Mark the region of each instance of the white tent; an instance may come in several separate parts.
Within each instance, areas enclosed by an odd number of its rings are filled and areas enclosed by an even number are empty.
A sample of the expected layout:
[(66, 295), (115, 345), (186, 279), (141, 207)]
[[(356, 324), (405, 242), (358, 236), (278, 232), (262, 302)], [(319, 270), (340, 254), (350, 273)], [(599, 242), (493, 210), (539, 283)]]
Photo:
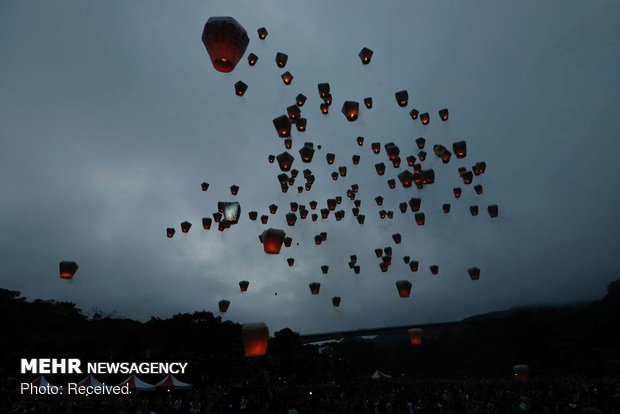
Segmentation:
[(382, 372), (378, 370), (375, 370), (375, 371), (370, 378), (374, 380), (385, 379), (390, 379), (393, 377), (389, 375)]
[(122, 386), (129, 385), (129, 389), (132, 391), (155, 391), (156, 387), (153, 385), (145, 382), (140, 379), (135, 375), (131, 375), (130, 377), (123, 381), (117, 385)]
[(158, 389), (171, 390), (187, 390), (192, 388), (192, 385), (184, 382), (180, 381), (172, 375), (167, 375), (164, 379), (155, 385)]
[(78, 383), (77, 386), (91, 386), (95, 387), (98, 386), (102, 386), (103, 384), (93, 376), (92, 375), (88, 375), (88, 376)]

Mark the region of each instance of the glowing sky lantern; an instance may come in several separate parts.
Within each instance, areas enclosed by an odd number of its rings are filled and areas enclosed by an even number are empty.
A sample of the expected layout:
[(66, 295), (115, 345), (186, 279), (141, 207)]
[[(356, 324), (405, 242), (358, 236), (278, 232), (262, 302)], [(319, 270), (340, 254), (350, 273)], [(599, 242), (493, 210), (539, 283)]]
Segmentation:
[(266, 230), (262, 233), (262, 242), (265, 253), (270, 254), (279, 254), (285, 237), (285, 233), (283, 230), (270, 228)]
[(411, 282), (410, 282), (406, 280), (400, 280), (396, 282), (396, 287), (400, 298), (408, 298), (410, 295), (412, 286)]
[(251, 323), (243, 325), (241, 330), (242, 342), (244, 346), (245, 357), (253, 357), (262, 356), (266, 354), (268, 346), (269, 334), (269, 328), (263, 323)]
[(280, 52), (278, 52), (275, 59), (276, 63), (279, 68), (283, 68), (285, 67), (288, 60), (288, 55), (284, 53)]
[(350, 122), (356, 121), (359, 115), (359, 103), (356, 101), (344, 101), (343, 105), (341, 110), (346, 119)]
[(265, 27), (262, 27), (257, 30), (259, 39), (263, 40), (267, 38), (268, 32)]
[(287, 115), (282, 115), (273, 119), (273, 124), (280, 138), (284, 138), (289, 137), (291, 132), (292, 123), (290, 119)]
[(210, 57), (212, 64), (217, 71), (226, 73), (233, 71), (235, 67), (244, 54), (249, 43), (249, 39), (246, 31), (233, 17), (210, 17), (206, 23), (202, 35), (202, 40)]
[(407, 90), (402, 90), (395, 93), (395, 98), (397, 102), (397, 104), (401, 107), (406, 107), (408, 103), (409, 98)]
[(173, 237), (175, 233), (175, 229), (173, 228), (167, 228), (166, 230), (166, 234), (167, 238), (171, 238)]
[(439, 110), (439, 116), (442, 121), (447, 121), (449, 118), (449, 112), (447, 108), (442, 108), (444, 109)]
[(320, 291), (320, 288), (321, 284), (317, 282), (314, 282), (309, 284), (309, 287), (312, 295), (318, 295)]
[(74, 261), (61, 261), (59, 264), (59, 274), (61, 279), (72, 279), (77, 271), (79, 267), (77, 263)]
[(362, 64), (367, 65), (371, 60), (373, 54), (372, 50), (366, 47), (363, 47), (359, 53), (358, 55), (362, 63)]
[(186, 221), (185, 221), (181, 223), (181, 229), (183, 233), (188, 233), (192, 225), (190, 222)]
[(288, 71), (281, 75), (282, 80), (285, 85), (289, 85), (291, 84), (293, 79), (293, 75)]
[(373, 105), (373, 101), (372, 97), (367, 97), (365, 98), (364, 99), (364, 105), (365, 105), (367, 109), (371, 109)]
[(239, 282), (240, 291), (242, 292), (246, 292), (247, 291), (249, 286), (249, 282), (245, 280)]
[(417, 328), (412, 328), (408, 330), (408, 334), (411, 346), (412, 345), (420, 345), (422, 342), (423, 332), (421, 329)]
[(248, 87), (248, 85), (241, 81), (239, 81), (234, 84), (235, 92), (237, 96), (244, 96), (245, 93)]
[(250, 66), (254, 66), (257, 62), (258, 58), (258, 56), (253, 53), (250, 53), (247, 58), (248, 62), (248, 63)]

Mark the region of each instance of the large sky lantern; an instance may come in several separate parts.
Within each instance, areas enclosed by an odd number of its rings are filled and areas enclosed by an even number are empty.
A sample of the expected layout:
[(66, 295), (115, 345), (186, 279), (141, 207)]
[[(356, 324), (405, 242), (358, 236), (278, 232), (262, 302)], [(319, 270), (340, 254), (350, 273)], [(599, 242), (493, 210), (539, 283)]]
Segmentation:
[(224, 219), (227, 223), (233, 224), (237, 223), (240, 217), (241, 211), (239, 202), (228, 202), (224, 204), (224, 209), (223, 213)]
[(372, 97), (367, 97), (365, 98), (364, 99), (364, 105), (365, 105), (367, 109), (371, 109), (373, 105), (373, 101)]
[(212, 223), (212, 219), (208, 217), (203, 217), (202, 220), (203, 229), (208, 230), (211, 228)]
[(201, 187), (202, 191), (207, 191), (209, 188), (209, 183), (205, 182), (203, 182), (202, 184), (201, 182)]
[(440, 118), (442, 121), (447, 121), (449, 118), (449, 112), (447, 108), (444, 108), (440, 110), (439, 111), (438, 113)]
[(431, 272), (433, 275), (437, 275), (439, 269), (437, 265), (433, 265), (429, 266), (429, 268)]
[(362, 63), (362, 64), (366, 65), (370, 63), (373, 54), (372, 50), (366, 47), (363, 47), (359, 53), (358, 55)]
[(288, 225), (290, 226), (294, 226), (297, 220), (297, 217), (295, 213), (291, 212), (290, 212), (286, 214), (286, 220)]
[(423, 125), (428, 125), (430, 122), (430, 114), (426, 112), (419, 115), (420, 120)]
[(61, 261), (59, 264), (59, 275), (61, 279), (72, 279), (77, 271), (79, 267), (79, 265), (74, 261)]
[(462, 140), (463, 141), (454, 142), (453, 145), (453, 151), (456, 157), (456, 158), (461, 159), (466, 157), (467, 153), (467, 148), (466, 141)]
[(328, 95), (330, 92), (330, 87), (329, 83), (319, 83), (318, 86), (318, 90), (319, 96), (321, 99), (325, 99)]
[(285, 237), (285, 233), (283, 230), (270, 228), (262, 232), (263, 247), (266, 254), (279, 254)]
[(409, 112), (410, 117), (414, 120), (417, 120), (419, 115), (419, 110), (418, 110), (414, 108)]
[(332, 305), (335, 307), (339, 307), (341, 302), (341, 297), (337, 296), (333, 296), (335, 297), (332, 297)]
[(296, 100), (296, 104), (298, 107), (302, 107), (305, 103), (307, 99), (307, 97), (301, 93), (299, 93), (296, 97), (295, 102)]
[(407, 90), (402, 90), (395, 93), (395, 98), (397, 102), (397, 104), (401, 107), (406, 107), (408, 104), (409, 96)]
[(245, 292), (247, 291), (249, 286), (249, 282), (245, 280), (243, 280), (239, 282), (240, 292)]
[(426, 141), (425, 138), (421, 137), (420, 137), (415, 140), (418, 149), (424, 149)]
[(320, 291), (320, 286), (322, 285), (318, 282), (314, 282), (309, 284), (309, 287), (312, 295), (318, 295)]
[(341, 110), (346, 119), (350, 122), (356, 121), (359, 115), (359, 103), (356, 101), (344, 101), (343, 105)]
[(167, 238), (171, 238), (173, 237), (175, 233), (175, 229), (170, 227), (166, 229), (166, 234)]
[(513, 371), (515, 380), (521, 382), (527, 382), (529, 378), (529, 366), (520, 364), (518, 365), (513, 366)]
[(209, 17), (204, 27), (202, 35), (202, 40), (210, 57), (212, 64), (217, 71), (225, 73), (232, 72), (244, 54), (249, 43), (249, 39), (246, 31), (234, 18), (227, 16)]
[(409, 188), (412, 186), (413, 182), (413, 174), (408, 170), (404, 171), (398, 175), (398, 178), (404, 188)]
[(480, 276), (480, 269), (477, 267), (472, 267), (468, 269), (468, 273), (471, 279), (472, 280), (474, 281), (479, 280)]
[(282, 115), (273, 119), (273, 124), (280, 138), (285, 138), (290, 136), (292, 125), (291, 121), (287, 115)]
[(279, 68), (283, 68), (285, 67), (288, 60), (288, 55), (282, 52), (277, 52), (276, 54), (275, 61), (277, 65)]
[(248, 63), (250, 66), (254, 66), (257, 62), (258, 58), (258, 56), (253, 53), (250, 53), (247, 58), (248, 62)]
[(281, 78), (284, 84), (287, 85), (287, 86), (291, 84), (293, 79), (293, 75), (288, 71), (281, 75)]
[(415, 219), (417, 225), (421, 225), (420, 226), (425, 224), (425, 215), (423, 212), (419, 212), (414, 215)]
[(292, 155), (285, 151), (277, 156), (276, 159), (281, 170), (281, 171), (288, 172), (291, 168), (294, 158)]
[(248, 87), (248, 85), (243, 82), (241, 80), (237, 82), (234, 85), (236, 95), (241, 97), (244, 96), (245, 93)]
[(230, 305), (230, 301), (223, 299), (225, 300), (220, 300), (218, 303), (218, 308), (220, 313), (226, 313)]
[(472, 216), (477, 216), (479, 211), (479, 209), (477, 205), (471, 205), (469, 208)]
[(257, 31), (259, 39), (263, 40), (267, 38), (268, 32), (265, 27), (262, 27), (257, 30)]
[(408, 332), (409, 340), (411, 345), (421, 345), (422, 343), (423, 333), (422, 329), (418, 328), (412, 328), (408, 330)]
[(498, 205), (494, 205), (489, 205), (488, 208), (489, 217), (494, 218), (498, 217)]
[(396, 283), (396, 287), (400, 298), (407, 298), (410, 296), (412, 285), (408, 280), (399, 280)]
[(417, 261), (410, 261), (409, 266), (411, 272), (417, 272), (419, 267), (419, 262)]
[(306, 144), (299, 150), (299, 154), (303, 163), (309, 163), (312, 161), (313, 157), (315, 151), (313, 147)]
[(307, 124), (307, 119), (302, 117), (301, 117), (297, 120), (296, 125), (296, 127), (298, 132), (303, 132), (306, 130)]
[(188, 233), (192, 225), (190, 222), (186, 221), (185, 221), (181, 223), (181, 229), (183, 233)]
[(267, 352), (269, 336), (269, 331), (267, 326), (263, 322), (259, 323), (251, 323), (243, 325), (241, 332), (242, 342), (244, 346), (244, 352), (246, 357), (253, 357), (264, 356)]

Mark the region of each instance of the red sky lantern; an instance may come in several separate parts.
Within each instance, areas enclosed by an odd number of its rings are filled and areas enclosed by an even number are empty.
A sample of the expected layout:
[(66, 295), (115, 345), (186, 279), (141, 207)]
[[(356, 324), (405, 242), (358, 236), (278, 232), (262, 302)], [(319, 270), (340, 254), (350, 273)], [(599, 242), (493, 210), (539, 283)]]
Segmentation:
[(403, 202), (399, 204), (399, 209), (403, 214), (406, 213), (407, 209), (407, 203), (405, 202)]
[(435, 180), (435, 174), (433, 169), (428, 169), (426, 170), (422, 170), (421, 173), (423, 177), (423, 184), (427, 185), (428, 184), (433, 184)]
[(226, 300), (220, 300), (218, 303), (219, 312), (222, 313), (226, 313), (229, 307), (230, 303), (230, 301)]
[(291, 128), (292, 124), (290, 118), (286, 115), (282, 115), (278, 117), (273, 119), (273, 124), (280, 138), (284, 138), (289, 137), (291, 132)]
[(239, 187), (236, 185), (232, 185), (230, 188), (231, 194), (233, 195), (237, 195), (239, 190)]
[(227, 73), (233, 71), (235, 67), (245, 52), (249, 42), (246, 30), (232, 17), (210, 17), (206, 23), (202, 35), (202, 39), (214, 67), (217, 71)]
[(275, 59), (276, 63), (279, 68), (284, 68), (286, 65), (288, 59), (288, 55), (284, 53), (280, 52), (278, 52)]
[(301, 114), (299, 107), (295, 105), (290, 105), (292, 106), (287, 107), (287, 114), (290, 120), (294, 123), (300, 118)]
[(475, 193), (479, 195), (483, 193), (483, 186), (479, 184), (474, 186)]
[(463, 141), (454, 142), (453, 145), (453, 151), (456, 157), (459, 159), (466, 157), (467, 153), (467, 148), (466, 141), (462, 140)]
[(59, 274), (61, 279), (72, 279), (77, 271), (79, 267), (79, 265), (74, 261), (61, 261), (59, 264)]
[(492, 218), (496, 218), (498, 215), (498, 206), (496, 205), (489, 205), (488, 208), (488, 212), (490, 217)]
[(328, 165), (332, 165), (334, 163), (335, 159), (335, 154), (331, 153), (327, 153), (326, 156), (326, 158)]
[(222, 214), (220, 212), (217, 212), (213, 213), (213, 219), (216, 223), (220, 223), (221, 222)]
[(291, 149), (292, 147), (292, 139), (290, 138), (285, 138), (284, 141), (284, 145), (286, 149)]
[(341, 110), (347, 120), (350, 122), (357, 120), (359, 113), (359, 103), (356, 101), (344, 101), (343, 105)]
[(337, 205), (337, 203), (336, 199), (328, 199), (327, 202), (327, 206), (330, 211), (334, 211)]
[(332, 105), (332, 97), (331, 93), (328, 93), (324, 99), (324, 102), (328, 107)]
[(429, 267), (431, 272), (433, 275), (437, 275), (438, 273), (438, 266), (436, 265), (432, 265)]
[(401, 107), (406, 107), (408, 103), (409, 96), (407, 90), (402, 90), (395, 93), (395, 97), (398, 105)]
[(248, 290), (249, 282), (245, 280), (239, 282), (240, 291), (242, 292), (246, 292)]
[(468, 185), (472, 183), (473, 179), (473, 175), (472, 171), (466, 171), (461, 176), (464, 183), (464, 184)]
[(296, 104), (298, 107), (302, 107), (305, 103), (307, 99), (307, 97), (301, 93), (296, 96)]
[(361, 61), (364, 65), (367, 65), (371, 60), (373, 54), (372, 50), (366, 47), (362, 48), (358, 55)]
[(422, 200), (420, 198), (412, 197), (409, 201), (409, 205), (412, 211), (414, 212), (418, 212), (421, 206), (421, 204)]
[(338, 172), (335, 171), (331, 173), (332, 180), (336, 181), (339, 177), (339, 176)]
[(267, 38), (268, 32), (265, 27), (262, 27), (257, 30), (259, 38), (259, 39), (263, 40)]
[(419, 151), (418, 155), (418, 159), (422, 162), (425, 161), (427, 154), (425, 151)]
[(420, 120), (423, 125), (428, 125), (430, 121), (430, 117), (429, 113), (423, 113), (419, 115), (420, 119)]
[(338, 169), (340, 176), (345, 177), (347, 173), (347, 167), (345, 166), (340, 166)]
[(320, 291), (320, 286), (321, 284), (317, 282), (314, 282), (309, 284), (309, 287), (312, 295), (318, 295)]
[(422, 344), (422, 340), (423, 334), (422, 330), (418, 328), (412, 328), (408, 330), (408, 334), (411, 346), (412, 345), (420, 345)]
[(394, 189), (396, 187), (396, 183), (395, 179), (388, 179), (387, 182), (388, 186), (390, 189)]
[(251, 323), (243, 325), (241, 330), (242, 342), (244, 346), (244, 352), (246, 357), (253, 357), (262, 356), (266, 354), (268, 346), (269, 332), (267, 326), (263, 323)]
[(418, 212), (420, 213), (416, 213), (414, 217), (417, 225), (424, 225), (425, 223), (425, 214), (422, 212)]
[(449, 117), (449, 112), (447, 108), (442, 108), (444, 109), (439, 110), (439, 116), (442, 121), (447, 121)]
[(325, 208), (320, 210), (322, 219), (327, 219), (329, 215), (330, 212), (331, 211)]
[(486, 163), (484, 162), (477, 162), (472, 169), (473, 171), (476, 176), (483, 174), (486, 170)]
[(173, 228), (167, 228), (166, 231), (167, 238), (171, 238), (173, 237), (175, 233), (175, 229)]
[(279, 254), (285, 237), (285, 233), (283, 230), (270, 228), (266, 230), (262, 233), (263, 246), (265, 253), (270, 254)]
[(453, 189), (453, 193), (456, 199), (460, 198), (462, 194), (462, 189), (460, 187), (456, 187), (454, 188)]
[(271, 154), (268, 157), (268, 161), (269, 163), (273, 163), (275, 160), (275, 155)]
[(308, 145), (304, 145), (299, 151), (300, 156), (303, 163), (309, 163), (312, 161), (313, 157), (315, 151), (314, 148)]
[(325, 103), (321, 103), (320, 105), (320, 109), (323, 114), (328, 114), (329, 110), (328, 105)]
[(376, 204), (379, 206), (382, 206), (383, 204), (384, 198), (382, 196), (379, 196), (375, 197)]
[(186, 221), (185, 221), (181, 223), (181, 229), (183, 233), (188, 233), (192, 225), (190, 222)]
[(367, 109), (371, 109), (373, 105), (373, 102), (372, 97), (367, 97), (365, 98), (364, 99), (364, 105), (365, 105)]
[(248, 87), (248, 85), (241, 81), (239, 81), (234, 84), (235, 92), (237, 96), (244, 96), (245, 93)]
[(360, 136), (358, 136), (356, 140), (356, 141), (359, 146), (363, 146), (364, 142), (364, 137)]
[(412, 186), (413, 182), (413, 174), (408, 170), (404, 171), (398, 175), (398, 177), (401, 183), (404, 188), (409, 188)]
[(396, 282), (396, 287), (400, 298), (408, 298), (410, 295), (412, 286), (411, 282), (410, 282), (406, 280), (400, 280)]
[(254, 66), (257, 62), (258, 58), (258, 56), (253, 53), (250, 53), (248, 56), (248, 63), (250, 66)]
[(201, 182), (201, 187), (202, 191), (207, 191), (209, 187), (209, 184), (205, 182), (203, 182), (202, 184)]
[(471, 279), (472, 280), (474, 281), (479, 280), (480, 276), (480, 269), (476, 267), (472, 267), (468, 269), (468, 273)]
[(407, 157), (406, 158), (407, 164), (409, 167), (413, 167), (415, 163), (416, 159), (416, 157), (412, 155), (411, 155)]
[(391, 142), (384, 145), (385, 150), (387, 155), (390, 160), (393, 160), (399, 157), (400, 151), (398, 146)]
[(277, 205), (273, 204), (272, 203), (269, 207), (269, 210), (271, 214), (276, 214), (278, 207)]
[(293, 79), (293, 75), (289, 72), (287, 71), (281, 75), (282, 80), (285, 85), (289, 85), (291, 84)]

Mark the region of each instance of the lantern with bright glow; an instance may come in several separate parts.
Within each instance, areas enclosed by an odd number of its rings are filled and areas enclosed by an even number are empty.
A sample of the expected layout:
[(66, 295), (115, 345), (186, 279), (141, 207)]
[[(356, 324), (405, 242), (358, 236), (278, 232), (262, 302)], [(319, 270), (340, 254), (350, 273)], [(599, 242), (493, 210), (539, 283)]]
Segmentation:
[(319, 83), (318, 85), (318, 89), (319, 95), (321, 99), (325, 99), (329, 93), (330, 91), (330, 87), (329, 83)]
[(72, 279), (77, 271), (79, 267), (79, 265), (74, 261), (61, 261), (59, 264), (59, 274), (61, 279)]
[(375, 168), (378, 175), (380, 176), (384, 175), (385, 171), (385, 167), (386, 168), (384, 163), (377, 163), (376, 165), (375, 163)]
[(306, 101), (307, 99), (307, 97), (301, 93), (296, 96), (296, 104), (298, 107), (302, 107)]
[(459, 159), (466, 157), (467, 153), (467, 148), (466, 141), (462, 140), (463, 141), (454, 142), (453, 145), (453, 151), (456, 157)]
[(266, 230), (262, 234), (263, 246), (265, 253), (270, 254), (279, 254), (285, 237), (285, 231), (271, 228)]
[(248, 63), (250, 66), (254, 66), (256, 63), (258, 59), (258, 56), (253, 53), (250, 53), (248, 56)]
[(249, 42), (246, 30), (232, 17), (210, 17), (206, 23), (202, 35), (202, 40), (209, 55), (212, 63), (214, 67), (217, 71), (227, 73), (233, 71), (235, 67), (245, 52)]
[(401, 183), (404, 188), (408, 188), (412, 186), (413, 180), (413, 174), (408, 170), (404, 171), (398, 175), (398, 177)]
[(365, 105), (367, 109), (371, 109), (373, 105), (373, 102), (372, 97), (367, 97), (365, 98), (364, 99), (364, 105)]
[(410, 282), (406, 280), (400, 280), (396, 282), (396, 285), (398, 293), (401, 298), (408, 298), (410, 295), (412, 286), (411, 282)]
[(315, 151), (313, 147), (308, 145), (304, 145), (299, 151), (300, 156), (303, 163), (309, 163), (312, 161), (313, 157)]
[(285, 85), (289, 85), (291, 84), (293, 79), (293, 75), (288, 71), (281, 75), (282, 80)]
[(372, 50), (366, 47), (362, 48), (358, 55), (361, 61), (364, 65), (367, 65), (371, 60), (373, 54)]
[(374, 154), (378, 154), (380, 151), (380, 144), (379, 142), (375, 142), (371, 144), (371, 149)]
[(267, 37), (268, 33), (268, 32), (265, 27), (262, 27), (257, 30), (259, 38), (259, 39), (263, 40)]
[(420, 137), (415, 140), (418, 149), (424, 149), (426, 140), (422, 137)]
[(353, 122), (353, 121), (357, 120), (359, 113), (359, 103), (356, 101), (345, 101), (343, 104), (341, 111), (349, 122)]
[(408, 330), (408, 334), (411, 346), (412, 345), (420, 345), (422, 342), (422, 337), (423, 333), (421, 329), (417, 328), (412, 328)]
[(442, 108), (444, 109), (439, 110), (439, 116), (442, 121), (447, 121), (449, 117), (449, 112), (447, 108)]
[(329, 110), (329, 108), (327, 104), (323, 103), (320, 104), (320, 109), (323, 114), (328, 114)]
[(291, 128), (292, 124), (290, 118), (286, 115), (282, 115), (278, 117), (273, 119), (273, 124), (280, 138), (284, 138), (289, 137), (291, 132)]
[(236, 185), (232, 185), (230, 188), (231, 194), (233, 195), (237, 195), (239, 190), (239, 187)]
[(277, 156), (276, 158), (278, 163), (281, 170), (282, 171), (286, 172), (290, 170), (293, 162), (294, 161), (294, 157), (292, 155), (285, 151)]
[(284, 53), (280, 52), (278, 52), (275, 59), (276, 63), (279, 68), (284, 68), (286, 65), (288, 59), (288, 55)]
[(420, 120), (423, 125), (428, 125), (430, 121), (430, 117), (429, 113), (423, 113), (419, 115), (420, 119)]
[(417, 225), (424, 225), (425, 223), (425, 214), (422, 212), (415, 214), (415, 220)]
[(460, 198), (462, 194), (462, 189), (459, 187), (455, 187), (454, 189), (453, 187), (453, 192), (456, 199)]
[(418, 110), (414, 108), (409, 113), (410, 117), (414, 120), (417, 120), (419, 115), (419, 111)]
[(243, 325), (241, 332), (242, 340), (244, 347), (245, 357), (253, 357), (262, 356), (266, 354), (268, 346), (269, 332), (268, 327), (263, 323), (252, 323)]

